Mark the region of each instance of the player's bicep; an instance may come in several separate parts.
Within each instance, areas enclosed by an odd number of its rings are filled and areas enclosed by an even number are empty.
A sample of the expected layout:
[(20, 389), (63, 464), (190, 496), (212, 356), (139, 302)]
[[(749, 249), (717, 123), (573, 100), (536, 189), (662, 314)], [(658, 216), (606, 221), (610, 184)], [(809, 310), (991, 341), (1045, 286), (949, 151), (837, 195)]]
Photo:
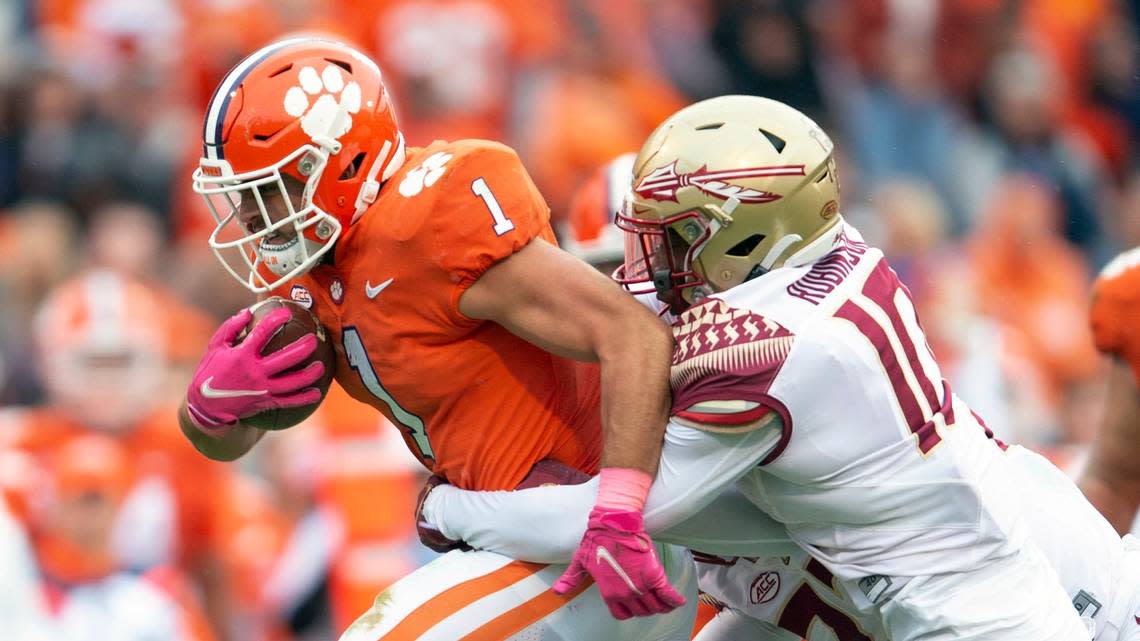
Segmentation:
[(496, 322), (518, 336), (552, 353), (579, 360), (596, 360), (600, 343), (609, 338), (628, 321), (658, 324), (651, 314), (607, 278), (573, 256), (540, 239), (535, 239), (522, 249), (488, 269), (461, 295), (459, 311), (469, 317)]
[(1120, 359), (1113, 359), (1108, 381), (1108, 389), (1105, 407), (1105, 420), (1093, 446), (1089, 464), (1089, 471), (1114, 482), (1127, 483), (1135, 488), (1140, 496), (1140, 467), (1136, 466), (1133, 454), (1140, 441), (1140, 392), (1132, 368)]
[(1080, 478), (1080, 487), (1088, 499), (1109, 521), (1117, 531), (1123, 534), (1129, 531), (1140, 503), (1140, 471), (1136, 467), (1133, 455), (1140, 435), (1140, 394), (1132, 368), (1120, 360), (1114, 358), (1109, 376), (1104, 420), (1093, 444), (1088, 462)]

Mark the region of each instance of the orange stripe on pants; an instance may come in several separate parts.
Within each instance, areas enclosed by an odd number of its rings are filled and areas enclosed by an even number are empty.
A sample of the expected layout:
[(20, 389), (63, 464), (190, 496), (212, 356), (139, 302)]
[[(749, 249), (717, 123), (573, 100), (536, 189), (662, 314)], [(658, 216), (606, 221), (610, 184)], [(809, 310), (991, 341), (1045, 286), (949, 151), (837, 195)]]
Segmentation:
[(414, 610), (406, 617), (390, 632), (382, 637), (382, 641), (414, 641), (433, 626), (479, 599), (508, 587), (544, 569), (546, 565), (514, 561), (488, 574), (458, 584), (442, 592)]
[(501, 641), (557, 610), (569, 602), (593, 584), (593, 579), (587, 579), (565, 595), (555, 594), (552, 590), (548, 590), (517, 607), (501, 615), (464, 637), (459, 641)]

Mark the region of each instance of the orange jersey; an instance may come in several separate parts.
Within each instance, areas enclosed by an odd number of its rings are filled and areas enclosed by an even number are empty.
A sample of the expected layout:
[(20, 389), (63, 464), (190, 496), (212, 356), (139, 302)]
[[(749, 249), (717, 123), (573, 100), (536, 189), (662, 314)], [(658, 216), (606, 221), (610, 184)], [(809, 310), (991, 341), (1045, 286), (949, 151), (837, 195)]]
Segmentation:
[(1140, 248), (1135, 248), (1119, 255), (1104, 268), (1094, 284), (1090, 320), (1096, 346), (1101, 352), (1121, 358), (1130, 365), (1136, 378), (1140, 382), (1140, 335), (1135, 329), (1140, 326)]
[[(224, 464), (209, 460), (199, 454), (182, 435), (175, 420), (175, 409), (166, 407), (149, 415), (132, 428), (112, 436), (123, 446), (131, 459), (135, 484), (127, 501), (137, 507), (126, 520), (134, 525), (137, 518), (147, 524), (133, 529), (140, 537), (147, 538), (146, 545), (159, 550), (167, 546), (177, 557), (169, 560), (192, 564), (207, 550), (216, 546), (223, 533), (217, 530), (217, 513), (214, 502), (231, 480), (231, 474)], [(5, 412), (0, 418), (0, 446), (28, 454), (44, 467), (49, 467), (52, 456), (64, 443), (93, 431), (66, 414), (46, 408), (34, 410)], [(160, 541), (153, 540), (155, 531), (171, 538)]]
[[(375, 204), (337, 240), (334, 260), (285, 285), (274, 293), (308, 304), (330, 332), (337, 351), (336, 381), (353, 397), (376, 408), (403, 430), (406, 444), (426, 466), (462, 488), (486, 490), (515, 488), (539, 459), (552, 458), (592, 474), (600, 456), (600, 420), (597, 366), (571, 361), (549, 354), (494, 323), (467, 318), (457, 309), (461, 294), (489, 268), (534, 240), (555, 243), (547, 207), (513, 150), (497, 143), (475, 140), (436, 142), (423, 149), (410, 149), (406, 163), (384, 186)], [(557, 287), (557, 274), (551, 274), (551, 287)]]

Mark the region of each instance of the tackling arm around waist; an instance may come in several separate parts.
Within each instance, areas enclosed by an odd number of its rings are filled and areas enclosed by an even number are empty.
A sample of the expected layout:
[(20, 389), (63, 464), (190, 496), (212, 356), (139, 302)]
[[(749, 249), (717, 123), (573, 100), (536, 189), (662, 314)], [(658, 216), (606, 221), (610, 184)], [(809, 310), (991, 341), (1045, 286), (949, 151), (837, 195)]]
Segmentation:
[[(712, 554), (760, 556), (784, 555), (794, 548), (782, 526), (746, 500), (724, 492), (766, 457), (777, 444), (781, 433), (778, 422), (764, 429), (736, 435), (711, 433), (669, 422), (659, 469), (644, 510), (647, 531), (658, 541), (682, 545)], [(466, 491), (450, 486), (440, 486), (431, 492), (424, 507), (424, 517), (448, 537), (521, 560), (551, 563), (568, 563), (585, 531), (587, 516), (597, 496), (597, 478), (581, 485), (549, 486), (517, 491), (495, 492)]]

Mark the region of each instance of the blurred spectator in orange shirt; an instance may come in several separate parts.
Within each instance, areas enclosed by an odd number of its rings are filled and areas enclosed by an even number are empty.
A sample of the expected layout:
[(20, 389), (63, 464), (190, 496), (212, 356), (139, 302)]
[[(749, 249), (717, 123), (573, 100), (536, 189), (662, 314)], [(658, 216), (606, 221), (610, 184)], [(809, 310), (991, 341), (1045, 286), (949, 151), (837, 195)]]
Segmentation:
[(133, 466), (127, 450), (109, 436), (76, 434), (57, 443), (45, 457), (45, 477), (36, 490), (30, 515), (35, 552), (43, 575), (51, 635), (75, 640), (117, 639), (124, 641), (149, 641), (157, 639), (176, 641), (214, 641), (200, 608), (174, 569), (154, 567), (140, 575), (129, 572), (114, 553), (115, 530), (129, 490), (135, 482)]
[(1130, 15), (1126, 8), (1119, 6), (1100, 20), (1086, 45), (1088, 51), (1086, 67), (1075, 80), (1081, 101), (1067, 118), (1075, 126), (1083, 130), (1095, 144), (1107, 164), (1112, 168), (1114, 177), (1121, 183), (1127, 178), (1136, 148), (1132, 141), (1140, 131), (1140, 43), (1136, 30), (1136, 16)]
[(519, 0), (341, 0), (346, 23), (359, 26), (363, 45), (374, 53), (396, 104), (401, 127), (410, 144), (422, 147), (435, 139), (480, 138), (502, 140), (505, 135), (518, 70), (549, 56), (565, 38), (566, 22), (560, 2), (534, 2)]
[(224, 577), (217, 562), (218, 532), (213, 501), (224, 492), (231, 474), (224, 465), (202, 458), (179, 433), (171, 394), (185, 385), (170, 383), (172, 355), (178, 354), (182, 343), (206, 341), (213, 324), (172, 297), (108, 271), (93, 271), (77, 277), (52, 291), (40, 308), (35, 321), (35, 356), (45, 385), (47, 405), (42, 408), (6, 411), (0, 433), (6, 446), (29, 455), (38, 463), (48, 462), (61, 445), (81, 435), (96, 433), (112, 437), (127, 453), (136, 472), (117, 512), (117, 526), (109, 549), (117, 566), (138, 571), (170, 563), (191, 573), (206, 596), (212, 619), (223, 633), (227, 624)]
[(1060, 206), (1051, 189), (1035, 178), (1022, 175), (1007, 178), (1000, 183), (969, 241), (968, 249), (975, 276), (974, 282), (981, 310), (1021, 330), (1028, 337), (1034, 357), (1045, 373), (1052, 398), (1057, 401), (1065, 385), (1086, 379), (1096, 372), (1097, 360), (1085, 318), (1090, 275), (1079, 252), (1064, 240), (1060, 232)]
[(984, 199), (990, 198), (1005, 176), (1013, 172), (1029, 173), (1052, 188), (1058, 196), (1055, 224), (1061, 236), (1081, 249), (1090, 265), (1101, 264), (1114, 253), (1104, 236), (1100, 210), (1108, 183), (1105, 169), (1086, 136), (1062, 123), (1059, 96), (1054, 92), (1056, 73), (1047, 59), (1030, 49), (1016, 48), (1005, 52), (995, 59), (987, 81), (985, 99), (989, 120), (988, 136), (975, 138), (960, 150), (960, 166), (965, 174), (964, 186)]
[(558, 64), (535, 77), (533, 92), (523, 96), (516, 109), (519, 118), (515, 125), (521, 136), (517, 143), (521, 155), (552, 210), (552, 220), (556, 223), (565, 218), (570, 199), (576, 189), (596, 168), (620, 154), (639, 147), (644, 138), (673, 111), (685, 104), (681, 95), (651, 66), (631, 64), (620, 41), (607, 40), (596, 19), (584, 14), (579, 36), (568, 41)]
[(1108, 17), (1113, 4), (1112, 0), (1027, 0), (1020, 3), (1018, 17), (1023, 37), (1042, 54), (1048, 56), (1057, 73), (1052, 89), (1064, 110), (1084, 98), (1082, 77), (1087, 73), (1088, 65), (1087, 59), (1091, 51), (1089, 45), (1100, 24)]

